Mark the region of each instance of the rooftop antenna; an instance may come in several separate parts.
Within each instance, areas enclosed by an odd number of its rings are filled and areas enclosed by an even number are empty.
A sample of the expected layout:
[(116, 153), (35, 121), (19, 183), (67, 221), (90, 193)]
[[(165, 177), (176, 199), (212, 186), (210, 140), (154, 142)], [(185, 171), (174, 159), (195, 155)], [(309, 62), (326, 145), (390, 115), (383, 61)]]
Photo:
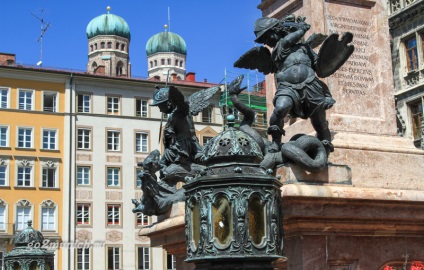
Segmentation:
[(50, 23), (45, 22), (43, 16), (42, 17), (44, 10), (43, 8), (41, 11), (41, 18), (37, 16), (33, 13), (31, 13), (35, 18), (39, 20), (41, 24), (41, 28), (40, 35), (37, 41), (38, 42), (40, 42), (40, 60), (37, 64), (37, 66), (42, 66), (42, 54), (43, 46), (42, 48), (43, 41), (43, 37), (45, 33), (48, 29), (50, 27)]
[(170, 33), (170, 24), (171, 26), (170, 21), (170, 7), (168, 7), (168, 30)]

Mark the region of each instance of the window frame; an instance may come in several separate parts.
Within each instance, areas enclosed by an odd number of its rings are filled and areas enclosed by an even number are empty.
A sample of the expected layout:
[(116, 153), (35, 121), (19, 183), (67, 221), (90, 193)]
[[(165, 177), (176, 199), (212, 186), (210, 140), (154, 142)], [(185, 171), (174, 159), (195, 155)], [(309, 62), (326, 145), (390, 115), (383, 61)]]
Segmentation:
[[(404, 39), (405, 53), (406, 67), (408, 72), (418, 71), (419, 67), (419, 56), (418, 45), (419, 41), (416, 35), (414, 33), (414, 36), (410, 36)], [(412, 41), (410, 40), (415, 40), (415, 46), (410, 48), (409, 47), (409, 41)], [(412, 52), (412, 56), (410, 58), (409, 53)]]
[[(202, 110), (202, 119), (201, 117), (202, 123), (213, 123), (213, 106), (208, 106)], [(206, 112), (208, 113), (205, 113)]]
[[(121, 129), (111, 128), (107, 128), (106, 131), (106, 151), (109, 152), (122, 152), (122, 131)], [(109, 135), (115, 134), (118, 133), (118, 134), (117, 138), (115, 135), (111, 136)], [(117, 141), (117, 142), (115, 141), (116, 139)]]
[[(8, 125), (0, 125), (0, 147), (10, 147), (10, 126)], [(4, 133), (5, 138), (4, 140), (2, 138), (3, 133), (2, 130), (5, 129), (6, 131)], [(4, 141), (5, 143), (3, 146), (2, 143)]]
[[(0, 181), (0, 187), (8, 187), (9, 185), (9, 165), (7, 161), (7, 163), (3, 161), (3, 162), (0, 163), (0, 168), (4, 168), (4, 172), (3, 173), (1, 169), (0, 172), (0, 180), (3, 180), (4, 182), (3, 186)], [(4, 179), (1, 178), (1, 177), (4, 173)]]
[(7, 220), (8, 222), (8, 206), (3, 200), (0, 204), (0, 209), (3, 208), (3, 213), (1, 216), (1, 210), (0, 213), (0, 232), (2, 232), (4, 233), (8, 231)]
[[(106, 188), (121, 188), (122, 186), (122, 171), (121, 167), (117, 166), (106, 166)], [(110, 185), (109, 183), (109, 170), (118, 170), (117, 175), (114, 171), (113, 175), (118, 177), (117, 179), (118, 183), (116, 184), (114, 184), (115, 178), (111, 179), (112, 181)]]
[[(59, 150), (58, 143), (58, 138), (59, 138), (57, 129), (46, 128), (42, 128), (41, 133), (41, 149), (44, 150)], [(45, 136), (45, 132), (49, 132), (48, 136), (49, 138), (51, 137), (50, 132), (54, 132), (54, 146), (55, 147), (51, 148), (51, 143), (49, 139), (48, 142), (48, 147), (45, 147), (45, 141), (44, 143)]]
[[(48, 206), (42, 205), (41, 207), (40, 216), (41, 214), (40, 221), (40, 225), (41, 231), (48, 232), (56, 232), (57, 230), (57, 209), (56, 205), (52, 206)], [(44, 210), (46, 209), (53, 210), (53, 229), (44, 227)], [(50, 223), (50, 219), (47, 222), (48, 225)], [(49, 218), (51, 218), (50, 214), (48, 217)]]
[[(18, 126), (16, 130), (16, 147), (20, 149), (34, 149), (34, 128), (32, 127), (22, 126)], [(21, 143), (23, 143), (23, 146), (20, 146), (20, 131), (22, 130), (29, 130), (31, 131), (29, 145), (30, 143), (30, 146), (26, 146), (27, 142), (26, 137), (29, 135), (25, 134), (24, 133), (25, 140)]]
[[(134, 185), (135, 189), (141, 189), (141, 186), (142, 183), (141, 178), (139, 181), (138, 178), (139, 180), (138, 175), (138, 174), (142, 172), (144, 170), (140, 167), (135, 167), (135, 175), (134, 180), (135, 178)], [(140, 185), (138, 185), (138, 181), (140, 184)]]
[[(75, 212), (75, 223), (77, 227), (91, 227), (92, 223), (91, 219), (92, 215), (92, 204), (87, 202), (78, 202), (76, 203)], [(81, 210), (77, 209), (82, 206)], [(79, 211), (81, 211), (80, 216), (79, 218)], [(78, 219), (82, 220), (79, 223)], [(87, 219), (89, 221), (84, 221)]]
[[(77, 150), (82, 151), (91, 151), (92, 147), (92, 128), (90, 127), (79, 126), (78, 128), (77, 126), (77, 132), (76, 136), (77, 136), (76, 140), (77, 144)], [(84, 147), (87, 143), (85, 139), (82, 142), (81, 140), (82, 147), (78, 146), (80, 145), (80, 134), (79, 131), (82, 130), (80, 131), (84, 130), (89, 132), (89, 134), (87, 135), (84, 134), (83, 133), (81, 138), (86, 138), (88, 135), (88, 143), (88, 147)]]
[(136, 212), (135, 218), (136, 220), (136, 227), (140, 227), (149, 226), (151, 223), (151, 218), (149, 216), (145, 215), (141, 212)]
[[(149, 106), (148, 99), (146, 98), (135, 97), (135, 116), (138, 117), (145, 118), (149, 117)], [(145, 101), (145, 105), (143, 104)], [(139, 104), (140, 102), (140, 106)]]
[[(136, 251), (136, 269), (141, 270), (149, 270), (152, 268), (151, 265), (152, 260), (151, 255), (151, 251), (150, 247), (142, 246), (137, 246)], [(148, 266), (146, 267), (145, 268), (146, 261), (145, 263), (146, 255), (147, 255), (148, 260), (147, 261)], [(142, 265), (140, 267), (140, 256), (143, 256), (141, 257), (142, 261)], [(146, 254), (146, 250), (148, 251), (147, 254)]]
[[(75, 266), (77, 270), (91, 270), (91, 249), (89, 248), (77, 248), (75, 255), (76, 257)], [(81, 258), (83, 258), (83, 261), (81, 262), (81, 266), (83, 267), (79, 267), (80, 262), (79, 261), (80, 256), (79, 251), (80, 249), (81, 251)], [(85, 251), (88, 251), (88, 261), (86, 261), (86, 255), (87, 255)], [(85, 263), (88, 263), (88, 268), (86, 267)]]
[[(122, 219), (122, 204), (120, 203), (107, 203), (106, 206), (106, 227), (122, 227), (123, 220)], [(109, 216), (111, 216), (111, 221), (109, 221)]]
[[(91, 113), (92, 94), (88, 93), (77, 93), (77, 98), (76, 103), (77, 109), (76, 107), (77, 113)], [(88, 98), (88, 100), (84, 100), (87, 98)], [(80, 102), (80, 98), (81, 96), (81, 100)], [(88, 104), (88, 105), (86, 104), (87, 102)], [(88, 106), (88, 110), (87, 108)]]
[[(58, 188), (58, 176), (57, 178), (58, 171), (57, 167), (54, 167), (42, 166), (41, 173), (41, 185), (40, 187), (44, 189)], [(48, 177), (53, 176), (53, 179), (45, 179), (45, 171), (49, 172), (48, 173), (47, 175)], [(49, 182), (52, 181), (53, 181), (53, 186), (49, 186)], [(52, 175), (51, 173), (50, 171), (52, 171)]]
[[(424, 108), (424, 104), (423, 97), (419, 97), (418, 99), (415, 99), (407, 103), (407, 105), (409, 112), (409, 116), (410, 114), (409, 120), (411, 124), (411, 130), (412, 134), (411, 135), (414, 141), (416, 141), (421, 140), (422, 136), (421, 124), (423, 116)], [(413, 109), (414, 105), (421, 105), (421, 112), (414, 113)], [(415, 114), (417, 118), (415, 122)]]
[[(150, 138), (149, 133), (148, 131), (137, 130), (133, 133), (135, 134), (134, 137), (135, 153), (148, 153), (150, 148), (149, 146), (150, 142)], [(144, 140), (142, 137), (144, 134), (146, 137)], [(145, 145), (143, 145), (143, 142), (145, 142)], [(143, 148), (145, 147), (145, 151), (142, 150), (144, 150)], [(140, 142), (140, 146), (139, 144), (138, 142)], [(141, 138), (138, 137), (141, 136)]]
[[(167, 257), (166, 264), (166, 269), (169, 270), (174, 270), (178, 269), (176, 267), (176, 256), (168, 253), (167, 251), (166, 253)], [(169, 265), (169, 260), (170, 258), (168, 257), (171, 257), (171, 268)]]
[[(21, 231), (27, 228), (27, 221), (29, 220), (33, 220), (32, 216), (33, 214), (33, 205), (29, 204), (31, 205), (22, 206), (20, 205), (16, 205), (15, 212), (15, 230), (17, 231)], [(21, 209), (26, 210), (24, 209), (29, 209), (29, 214), (25, 215), (25, 213), (22, 214), (24, 214), (22, 223), (19, 222), (19, 210)], [(25, 216), (27, 216), (26, 220), (25, 221)], [(20, 228), (20, 225), (22, 225), (22, 228)]]
[[(34, 89), (18, 88), (17, 103), (17, 109), (21, 110), (25, 110), (30, 111), (35, 110), (34, 102), (35, 100), (35, 91)], [(27, 97), (23, 97), (25, 98), (24, 107), (25, 108), (21, 108), (21, 103), (20, 101), (21, 97), (21, 93), (23, 93), (23, 92), (32, 94), (31, 95), (31, 100), (29, 106), (30, 106), (29, 110), (27, 107), (28, 105), (26, 101)]]
[[(42, 93), (42, 108), (44, 112), (58, 112), (59, 110), (59, 93), (56, 91), (47, 90), (43, 90)], [(53, 106), (51, 110), (47, 110), (45, 106), (46, 100), (46, 95), (50, 95), (53, 96)]]
[[(15, 187), (22, 188), (34, 187), (33, 181), (34, 177), (33, 176), (33, 166), (31, 165), (19, 165), (17, 166), (16, 167), (16, 180)], [(30, 171), (29, 173), (25, 172), (23, 176), (29, 174), (29, 185), (23, 185), (19, 185), (20, 178), (19, 177), (20, 173), (20, 169), (29, 169)], [(23, 184), (28, 180), (24, 179), (22, 181)]]
[[(10, 95), (11, 89), (10, 87), (6, 87), (0, 86), (0, 109), (6, 109), (10, 108)], [(5, 97), (6, 101), (2, 101), (3, 97)], [(6, 91), (6, 93), (4, 96), (4, 91)]]
[[(111, 115), (120, 115), (121, 113), (121, 96), (111, 95), (107, 95), (106, 98), (106, 114)], [(115, 102), (116, 100), (114, 99), (117, 99), (117, 102)], [(117, 108), (115, 108), (115, 106), (116, 104)], [(111, 103), (111, 107), (109, 106)]]
[[(92, 169), (90, 165), (77, 165), (76, 168), (76, 185), (79, 186), (87, 187), (91, 186), (92, 173)], [(88, 168), (88, 184), (83, 184), (85, 183), (79, 184), (79, 169), (81, 168)], [(85, 180), (85, 178), (84, 176), (82, 180)], [(83, 172), (83, 175), (85, 175), (85, 172)]]
[[(108, 270), (118, 270), (122, 269), (122, 261), (123, 263), (122, 256), (122, 246), (114, 245), (107, 245), (106, 248), (106, 266)], [(109, 249), (111, 249), (113, 254), (112, 253), (113, 259), (112, 264), (112, 268), (109, 267), (110, 264), (109, 259)], [(118, 267), (116, 267), (116, 263), (115, 258), (116, 255), (118, 255)], [(115, 249), (119, 250), (118, 251), (118, 254), (115, 254)]]

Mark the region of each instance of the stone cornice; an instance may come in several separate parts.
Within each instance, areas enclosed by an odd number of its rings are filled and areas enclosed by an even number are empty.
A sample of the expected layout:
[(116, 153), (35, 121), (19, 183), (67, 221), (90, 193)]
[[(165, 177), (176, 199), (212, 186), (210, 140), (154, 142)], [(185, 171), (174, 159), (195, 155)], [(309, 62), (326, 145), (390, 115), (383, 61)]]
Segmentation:
[(401, 26), (405, 24), (406, 23), (410, 22), (415, 18), (421, 15), (421, 16), (424, 15), (424, 2), (421, 1), (404, 9), (397, 13), (396, 13), (389, 17), (389, 28), (392, 30)]

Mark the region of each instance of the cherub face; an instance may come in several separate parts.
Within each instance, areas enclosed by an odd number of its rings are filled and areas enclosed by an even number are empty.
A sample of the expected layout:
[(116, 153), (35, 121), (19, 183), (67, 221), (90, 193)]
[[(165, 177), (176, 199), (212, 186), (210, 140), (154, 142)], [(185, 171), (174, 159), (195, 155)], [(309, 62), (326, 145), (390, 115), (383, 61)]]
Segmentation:
[(265, 33), (264, 32), (263, 38), (264, 44), (269, 46), (273, 48), (273, 46), (274, 48), (281, 37), (273, 30), (271, 28), (270, 30)]

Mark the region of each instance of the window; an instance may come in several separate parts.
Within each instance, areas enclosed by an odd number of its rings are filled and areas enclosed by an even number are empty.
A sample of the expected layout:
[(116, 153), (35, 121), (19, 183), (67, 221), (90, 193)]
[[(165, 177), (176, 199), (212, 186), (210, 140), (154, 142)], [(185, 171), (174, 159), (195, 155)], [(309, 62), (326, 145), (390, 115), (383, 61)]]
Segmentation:
[(161, 59), (161, 65), (165, 65), (165, 59)]
[(101, 42), (101, 49), (104, 49), (105, 47), (105, 42)]
[(0, 251), (0, 269), (4, 269), (1, 267), (3, 267), (4, 259), (4, 255), (2, 251)]
[(43, 95), (43, 111), (48, 112), (57, 112), (57, 93), (53, 92), (44, 92)]
[(116, 76), (122, 76), (123, 74), (123, 63), (121, 62), (119, 62), (116, 68)]
[(175, 66), (178, 66), (178, 60), (176, 58), (175, 62)]
[(107, 133), (107, 150), (110, 151), (120, 151), (120, 131), (114, 130), (108, 130)]
[(80, 225), (89, 225), (90, 223), (90, 209), (91, 205), (89, 204), (77, 204), (77, 210), (76, 216), (77, 224)]
[(56, 168), (51, 167), (47, 167), (42, 169), (42, 187), (47, 188), (55, 188), (56, 186)]
[(7, 165), (0, 165), (0, 186), (7, 186), (8, 184), (8, 174), (7, 167), (8, 169)]
[(9, 106), (9, 89), (7, 88), (0, 88), (0, 108), (8, 108)]
[(423, 107), (421, 99), (420, 100), (410, 103), (409, 105), (411, 113), (412, 127), (413, 134), (414, 140), (418, 140), (421, 139), (422, 135), (421, 125), (423, 113)]
[[(6, 207), (4, 205), (0, 205), (0, 231), (5, 231), (6, 229)], [(2, 266), (0, 263), (0, 267)]]
[(9, 145), (9, 130), (8, 126), (0, 126), (0, 147), (8, 147)]
[(77, 112), (85, 113), (89, 113), (90, 111), (90, 106), (91, 96), (87, 94), (78, 94), (77, 97)]
[(78, 143), (77, 141), (78, 149), (81, 150), (87, 150), (91, 149), (91, 143), (90, 145), (91, 135), (91, 129), (82, 128), (78, 128), (78, 139), (77, 137)]
[(111, 49), (112, 47), (112, 42), (108, 42), (107, 44), (107, 48)]
[(210, 140), (214, 138), (212, 137), (203, 136), (203, 145), (207, 145), (205, 144), (209, 143)]
[(93, 50), (93, 45), (90, 45), (90, 52), (94, 51)]
[(33, 108), (33, 90), (19, 90), (19, 109), (22, 110), (32, 110)]
[(141, 132), (137, 132), (136, 135), (136, 152), (147, 152), (148, 150), (148, 134), (146, 133)]
[(167, 64), (170, 65), (171, 65), (171, 59), (167, 59)]
[(148, 247), (138, 247), (137, 250), (137, 269), (140, 270), (149, 270), (150, 268), (150, 251)]
[(142, 182), (140, 178), (139, 179), (139, 175), (143, 170), (140, 168), (136, 168), (136, 172), (135, 179), (136, 188), (141, 188)]
[(117, 42), (115, 46), (115, 49), (118, 50), (119, 50), (120, 45), (121, 44)]
[(150, 68), (153, 68), (153, 63), (154, 62), (150, 61)]
[(52, 231), (56, 229), (55, 226), (55, 212), (56, 208), (54, 207), (43, 207), (42, 210), (42, 230), (48, 230)]
[(119, 205), (108, 205), (107, 208), (107, 224), (110, 225), (120, 225), (120, 210), (121, 206)]
[(156, 68), (157, 64), (157, 60), (154, 60), (154, 65)]
[(148, 115), (148, 107), (147, 100), (141, 99), (136, 99), (136, 116), (141, 117), (147, 117)]
[(108, 168), (107, 169), (107, 186), (110, 187), (119, 187), (120, 185), (120, 168), (112, 167)]
[(43, 140), (42, 145), (44, 150), (45, 149), (53, 150), (57, 149), (57, 145), (56, 141), (57, 139), (56, 132), (57, 134), (56, 130), (49, 130), (45, 129), (47, 130), (43, 130)]
[(176, 257), (173, 255), (167, 253), (167, 270), (176, 270)]
[(95, 50), (99, 49), (98, 48), (98, 47), (97, 43), (93, 44), (95, 45)]
[(107, 97), (107, 113), (110, 114), (119, 114), (120, 104), (120, 98), (118, 97)]
[(408, 71), (416, 70), (418, 67), (418, 57), (417, 44), (417, 40), (415, 37), (405, 41), (406, 51), (406, 55)]
[(32, 167), (26, 166), (19, 166), (18, 169), (17, 186), (20, 187), (29, 187), (31, 186), (32, 174)]
[(212, 111), (213, 111), (211, 106), (206, 107), (208, 108), (203, 109), (202, 114), (202, 122), (205, 123), (211, 123), (212, 121)]
[(137, 225), (140, 226), (144, 226), (149, 225), (149, 216), (142, 214), (144, 213), (138, 212), (136, 213)]
[(77, 251), (77, 270), (90, 270), (90, 249), (88, 248), (78, 248)]
[(117, 270), (121, 269), (121, 248), (119, 247), (108, 247), (108, 253), (107, 264), (108, 270)]
[(125, 44), (122, 44), (121, 47), (121, 51), (125, 51)]
[(90, 172), (91, 168), (87, 166), (77, 166), (77, 184), (80, 185), (90, 185)]
[(180, 61), (180, 67), (183, 67), (183, 61)]
[(31, 208), (30, 206), (26, 206), (24, 207), (18, 206), (16, 210), (16, 220), (15, 222), (16, 230), (22, 230), (26, 228), (27, 226), (27, 221), (31, 219)]
[(23, 148), (32, 148), (32, 128), (18, 128), (18, 147)]

